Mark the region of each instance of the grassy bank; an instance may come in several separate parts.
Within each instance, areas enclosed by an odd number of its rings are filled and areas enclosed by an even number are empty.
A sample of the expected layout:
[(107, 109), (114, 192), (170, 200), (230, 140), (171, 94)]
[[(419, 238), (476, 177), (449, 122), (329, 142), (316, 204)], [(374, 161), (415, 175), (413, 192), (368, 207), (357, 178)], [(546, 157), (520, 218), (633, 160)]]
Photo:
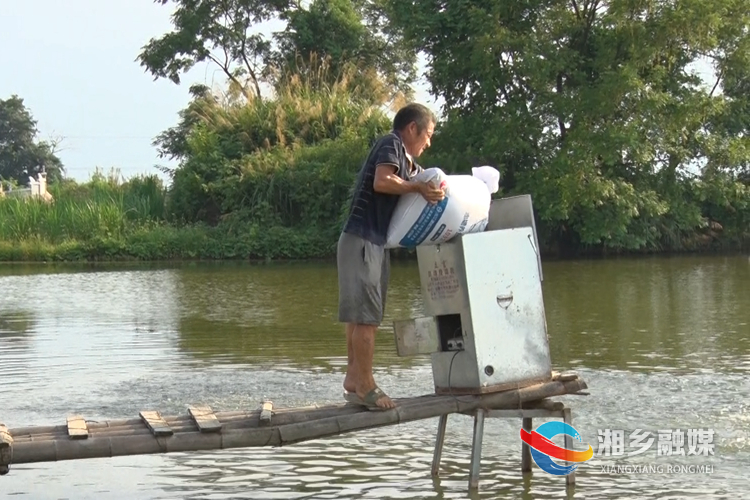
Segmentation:
[[(86, 184), (69, 181), (50, 187), (55, 202), (49, 203), (34, 199), (0, 198), (0, 262), (38, 261), (207, 260), (257, 260), (330, 258), (334, 256), (346, 193), (353, 171), (336, 179), (325, 173), (312, 148), (300, 155), (298, 162), (290, 161), (273, 176), (258, 174), (245, 177), (244, 183), (253, 182), (254, 192), (265, 194), (254, 205), (220, 218), (217, 223), (189, 222), (168, 215), (167, 207), (174, 204), (169, 192), (155, 176), (137, 177), (124, 181), (114, 173), (107, 176), (97, 173)], [(669, 247), (628, 253), (700, 251), (723, 251), (742, 248), (743, 242), (710, 228), (689, 233)], [(553, 238), (543, 242), (544, 257), (570, 256)], [(589, 247), (577, 249), (578, 256), (624, 253)], [(336, 191), (339, 201), (326, 197), (327, 192)], [(332, 158), (330, 149), (323, 147), (324, 157)], [(398, 252), (397, 258), (414, 252)], [(543, 227), (539, 237), (546, 239)]]
[(332, 257), (353, 181), (372, 140), (389, 129), (389, 120), (381, 108), (382, 98), (362, 94), (353, 67), (332, 84), (322, 71), (293, 77), (276, 91), (275, 99), (256, 99), (246, 102), (218, 98), (206, 90), (196, 90), (189, 106), (181, 112), (181, 122), (157, 137), (159, 154), (179, 160), (179, 166), (171, 174), (171, 183), (167, 190), (155, 175), (124, 180), (114, 173), (108, 177), (98, 171), (88, 183), (65, 181), (49, 187), (55, 201), (49, 204), (33, 200), (0, 199), (0, 261), (231, 259), (307, 259)]
[(106, 177), (98, 172), (88, 183), (69, 182), (50, 187), (55, 202), (48, 203), (35, 199), (0, 198), (0, 261), (79, 261), (128, 260), (317, 258), (331, 255), (330, 235), (312, 229), (304, 230), (228, 220), (213, 226), (201, 223), (185, 224), (169, 221), (165, 214), (167, 192), (157, 177), (135, 177), (123, 183), (115, 174)]
[[(221, 226), (213, 227), (198, 225), (177, 227), (165, 224), (134, 228), (118, 236), (96, 236), (87, 239), (71, 238), (55, 242), (41, 237), (33, 237), (15, 241), (0, 240), (0, 262), (82, 262), (115, 261), (236, 260), (278, 260), (329, 259), (335, 256), (335, 240), (316, 231), (302, 233), (296, 229), (277, 227), (262, 229), (257, 226), (248, 226), (242, 233)], [(733, 252), (743, 248), (750, 248), (748, 244), (727, 246), (707, 238), (694, 241), (695, 245), (678, 250), (668, 250), (655, 253), (711, 252)], [(542, 254), (544, 258), (601, 256), (605, 254), (599, 249), (584, 249), (573, 255), (552, 248)], [(608, 252), (607, 255), (641, 254), (654, 253), (650, 251), (632, 252)], [(397, 253), (396, 258), (413, 257), (412, 252), (402, 251)]]
[[(169, 193), (156, 176), (137, 177), (124, 181), (114, 173), (108, 176), (97, 173), (86, 183), (66, 182), (50, 187), (55, 202), (49, 203), (33, 199), (0, 198), (0, 262), (41, 261), (84, 261), (235, 260), (317, 259), (334, 257), (340, 219), (341, 204), (326, 198), (326, 189), (336, 189), (343, 200), (350, 177), (343, 176), (335, 181), (324, 173), (308, 152), (295, 170), (293, 162), (274, 177), (265, 175), (255, 180), (255, 187), (263, 187), (266, 197), (252, 207), (251, 213), (240, 211), (223, 217), (216, 223), (188, 222), (168, 216)], [(722, 251), (742, 248), (742, 242), (726, 238), (718, 230), (707, 228), (702, 232), (693, 232), (668, 248), (659, 249), (660, 253), (688, 251)], [(544, 243), (544, 257), (568, 256), (551, 238)], [(602, 255), (601, 247), (579, 248), (577, 255)], [(283, 180), (299, 189), (281, 189)], [(306, 203), (312, 209), (298, 213)], [(410, 255), (414, 252), (398, 252), (396, 256)], [(283, 213), (276, 205), (287, 207)], [(634, 253), (652, 253), (653, 249)], [(296, 217), (299, 224), (291, 224)], [(253, 179), (248, 175), (245, 182)]]
[(11, 262), (46, 261), (97, 261), (142, 260), (245, 259), (293, 259), (320, 258), (332, 255), (331, 244), (315, 232), (301, 234), (291, 229), (274, 227), (264, 232), (254, 225), (242, 234), (233, 233), (222, 227), (193, 226), (177, 227), (166, 225), (157, 225), (150, 227), (139, 227), (118, 236), (97, 236), (87, 239), (71, 238), (56, 242), (37, 237), (14, 241), (0, 240), (0, 261)]

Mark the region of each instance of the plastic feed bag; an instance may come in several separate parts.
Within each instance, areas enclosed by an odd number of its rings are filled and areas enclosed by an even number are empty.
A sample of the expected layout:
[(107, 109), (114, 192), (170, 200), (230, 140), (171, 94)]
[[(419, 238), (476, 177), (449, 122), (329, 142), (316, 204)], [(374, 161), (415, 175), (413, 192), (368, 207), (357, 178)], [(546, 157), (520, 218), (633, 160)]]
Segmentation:
[(422, 245), (432, 245), (446, 242), (457, 235), (484, 231), (487, 224), (492, 193), (499, 189), (499, 172), (492, 167), (478, 167), (473, 169), (473, 175), (447, 175), (438, 168), (427, 169), (416, 176), (415, 180), (443, 187), (446, 196), (440, 203), (430, 204), (418, 192), (402, 195), (396, 208), (389, 227), (386, 248), (411, 248)]
[(487, 186), (491, 194), (496, 193), (499, 189), (500, 172), (496, 168), (488, 166), (472, 167), (472, 175), (483, 181)]

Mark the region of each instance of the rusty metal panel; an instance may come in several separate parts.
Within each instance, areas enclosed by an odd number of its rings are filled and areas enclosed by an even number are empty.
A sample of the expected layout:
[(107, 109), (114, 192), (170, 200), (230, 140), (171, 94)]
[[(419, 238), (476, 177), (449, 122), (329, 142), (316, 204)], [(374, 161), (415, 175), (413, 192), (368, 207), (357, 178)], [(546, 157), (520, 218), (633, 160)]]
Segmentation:
[(461, 242), (463, 235), (459, 235), (449, 242), (435, 245), (417, 247), (417, 253), (420, 279), (425, 313), (432, 316), (457, 313), (463, 308), (468, 306)]
[(410, 356), (424, 354), (430, 354), (440, 350), (440, 342), (436, 320), (433, 316), (413, 319), (394, 321), (394, 330), (398, 356)]

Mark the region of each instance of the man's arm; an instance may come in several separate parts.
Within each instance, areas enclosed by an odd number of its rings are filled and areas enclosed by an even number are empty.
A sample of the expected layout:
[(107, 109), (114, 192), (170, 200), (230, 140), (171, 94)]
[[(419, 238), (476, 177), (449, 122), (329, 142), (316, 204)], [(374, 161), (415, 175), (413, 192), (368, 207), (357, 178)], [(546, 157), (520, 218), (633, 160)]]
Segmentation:
[(396, 174), (398, 168), (394, 165), (386, 164), (380, 164), (376, 167), (373, 185), (374, 191), (386, 194), (400, 195), (408, 193), (420, 192), (420, 183), (408, 181), (406, 181)]
[(434, 186), (430, 183), (411, 181), (406, 181), (397, 175), (396, 176), (397, 166), (386, 164), (379, 164), (376, 168), (373, 184), (374, 191), (387, 194), (400, 195), (408, 193), (419, 193), (430, 203), (436, 203), (442, 200), (445, 195), (442, 189)]

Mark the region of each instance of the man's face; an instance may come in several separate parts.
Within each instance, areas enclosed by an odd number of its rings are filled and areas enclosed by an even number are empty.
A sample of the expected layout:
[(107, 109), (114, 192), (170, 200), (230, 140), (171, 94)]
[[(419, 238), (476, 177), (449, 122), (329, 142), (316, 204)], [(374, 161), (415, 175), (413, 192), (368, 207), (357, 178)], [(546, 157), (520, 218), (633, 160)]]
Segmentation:
[(404, 145), (408, 153), (414, 158), (419, 157), (431, 144), (431, 140), (434, 130), (434, 123), (430, 123), (427, 127), (420, 131), (416, 122), (413, 122), (408, 125), (406, 134), (404, 134)]

